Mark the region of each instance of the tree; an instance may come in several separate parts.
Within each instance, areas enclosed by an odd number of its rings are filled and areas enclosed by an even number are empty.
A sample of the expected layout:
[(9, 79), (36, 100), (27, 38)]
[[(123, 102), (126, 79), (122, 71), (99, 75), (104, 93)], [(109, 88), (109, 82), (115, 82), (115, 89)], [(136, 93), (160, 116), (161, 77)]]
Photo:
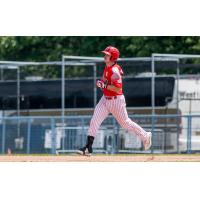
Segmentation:
[[(110, 44), (119, 48), (121, 53), (121, 57), (128, 57), (149, 56), (153, 53), (175, 53), (200, 54), (200, 37), (194, 37), (188, 36), (180, 37), (176, 36), (170, 37), (155, 37), (140, 36), (138, 37), (126, 36), (74, 36), (76, 37), (71, 36), (63, 37), (56, 36), (50, 37), (21, 37), (14, 36), (10, 37), (0, 37), (0, 59), (3, 60), (31, 61), (50, 61), (61, 60), (62, 54), (69, 55), (96, 56), (101, 56), (100, 51)], [(37, 69), (33, 67), (26, 68), (22, 71), (25, 75), (29, 73), (38, 74), (42, 75), (48, 78), (53, 77), (55, 78), (61, 75), (60, 74), (59, 70), (55, 70), (55, 68), (46, 66)], [(78, 73), (80, 75), (85, 73), (83, 69), (81, 74), (77, 67), (72, 70), (67, 72), (74, 74)], [(195, 73), (199, 72), (199, 69), (194, 71)], [(190, 69), (190, 72), (193, 72), (193, 69)]]

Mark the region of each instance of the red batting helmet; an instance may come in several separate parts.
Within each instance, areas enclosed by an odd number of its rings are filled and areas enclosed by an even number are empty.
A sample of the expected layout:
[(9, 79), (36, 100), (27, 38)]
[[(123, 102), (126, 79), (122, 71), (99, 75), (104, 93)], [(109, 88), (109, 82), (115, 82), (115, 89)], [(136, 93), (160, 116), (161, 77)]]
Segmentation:
[(117, 60), (119, 57), (120, 53), (118, 49), (114, 47), (110, 46), (107, 46), (109, 47), (105, 47), (107, 48), (103, 51), (102, 52), (107, 55), (111, 56), (111, 61), (117, 61)]

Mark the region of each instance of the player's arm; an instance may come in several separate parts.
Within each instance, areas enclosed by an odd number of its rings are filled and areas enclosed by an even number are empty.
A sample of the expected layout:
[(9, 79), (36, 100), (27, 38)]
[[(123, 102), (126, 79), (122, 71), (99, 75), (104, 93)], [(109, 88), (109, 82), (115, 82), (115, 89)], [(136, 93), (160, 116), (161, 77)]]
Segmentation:
[(114, 85), (108, 85), (102, 80), (97, 80), (97, 84), (96, 82), (97, 86), (98, 87), (102, 89), (106, 89), (105, 88), (111, 91), (118, 92), (122, 89), (118, 87), (117, 87)]
[(104, 79), (106, 80), (103, 76), (101, 80), (97, 80), (97, 87), (102, 88), (100, 89), (105, 89), (105, 88), (111, 91), (118, 92), (121, 90), (122, 84), (122, 78), (120, 73), (118, 69), (119, 68), (113, 68), (113, 73), (111, 78), (112, 82), (110, 85), (106, 84), (106, 81), (105, 83)]
[(105, 83), (106, 82), (106, 78), (103, 76), (102, 75), (102, 79)]
[(120, 73), (118, 68), (116, 67), (115, 67), (112, 69), (113, 73), (111, 77), (112, 84), (107, 86), (107, 89), (115, 92), (119, 92), (121, 90), (122, 86), (122, 77)]

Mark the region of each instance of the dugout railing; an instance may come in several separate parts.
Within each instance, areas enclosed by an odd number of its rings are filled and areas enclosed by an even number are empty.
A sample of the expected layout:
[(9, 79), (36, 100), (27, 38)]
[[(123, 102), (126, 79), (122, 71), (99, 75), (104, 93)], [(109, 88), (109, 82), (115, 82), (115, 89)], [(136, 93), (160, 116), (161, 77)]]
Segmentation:
[[(0, 118), (0, 148), (1, 154), (7, 154), (11, 153), (22, 154), (44, 154), (75, 153), (77, 149), (85, 144), (89, 122), (90, 122), (91, 116), (66, 116), (64, 121), (68, 122), (63, 127), (62, 117), (49, 117), (45, 116), (25, 117), (6, 117)], [(146, 130), (151, 130), (151, 118), (153, 117), (155, 122), (154, 133), (153, 131), (152, 148), (148, 151), (144, 151), (141, 141), (133, 134), (121, 128), (114, 118), (110, 116), (102, 123), (94, 143), (94, 153), (101, 153), (111, 154), (120, 153), (191, 153), (200, 151), (200, 141), (199, 130), (193, 129), (191, 124), (195, 120), (200, 120), (200, 115), (157, 115), (153, 116), (149, 115), (130, 115), (130, 118), (140, 124)], [(18, 137), (17, 130), (18, 123), (20, 120), (20, 137)], [(177, 130), (177, 119), (180, 122)]]

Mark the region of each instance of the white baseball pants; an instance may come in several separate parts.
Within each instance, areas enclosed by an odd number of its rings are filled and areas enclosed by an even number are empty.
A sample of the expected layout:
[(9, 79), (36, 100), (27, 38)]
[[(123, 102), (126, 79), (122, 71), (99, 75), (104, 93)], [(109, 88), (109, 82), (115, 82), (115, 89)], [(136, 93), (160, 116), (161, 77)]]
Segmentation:
[(126, 104), (124, 95), (118, 95), (116, 99), (106, 99), (105, 96), (102, 96), (102, 97), (98, 103), (95, 108), (94, 113), (90, 122), (90, 126), (88, 131), (88, 135), (95, 137), (100, 126), (103, 121), (111, 112), (113, 116), (114, 116), (122, 128), (126, 129), (129, 132), (135, 134), (143, 141), (145, 140), (147, 136), (147, 132), (141, 127), (130, 119), (128, 116), (126, 108)]

